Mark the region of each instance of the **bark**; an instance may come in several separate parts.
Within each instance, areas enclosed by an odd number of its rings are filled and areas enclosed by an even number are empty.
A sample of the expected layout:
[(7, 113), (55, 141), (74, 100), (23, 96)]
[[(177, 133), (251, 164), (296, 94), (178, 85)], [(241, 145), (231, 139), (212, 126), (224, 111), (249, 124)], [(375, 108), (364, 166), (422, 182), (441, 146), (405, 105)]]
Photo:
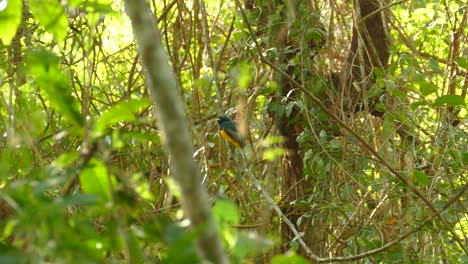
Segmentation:
[(367, 93), (372, 85), (375, 81), (375, 76), (374, 72), (375, 68), (379, 68), (383, 70), (387, 69), (389, 56), (389, 39), (387, 29), (385, 22), (388, 18), (384, 15), (384, 11), (373, 13), (380, 8), (388, 4), (388, 0), (359, 0), (355, 2), (355, 20), (353, 24), (353, 28), (351, 44), (346, 61), (345, 65), (340, 72), (332, 75), (333, 84), (337, 93), (332, 105), (338, 106), (337, 112), (343, 113), (348, 116), (353, 112), (369, 109), (370, 113), (380, 117), (382, 113), (375, 110), (374, 107), (383, 91), (378, 95), (371, 98), (367, 98)]
[(201, 227), (201, 232), (197, 239), (197, 244), (201, 257), (212, 263), (229, 263), (218, 234), (211, 211), (208, 195), (201, 183), (201, 177), (192, 157), (193, 151), (192, 142), (185, 116), (183, 105), (178, 94), (178, 90), (176, 80), (167, 61), (167, 56), (162, 45), (161, 36), (156, 26), (156, 22), (151, 13), (149, 6), (145, 0), (125, 0), (126, 11), (131, 20), (145, 73), (147, 88), (155, 105), (158, 116), (158, 123), (165, 137), (165, 145), (171, 158), (171, 169), (172, 175), (181, 188), (182, 203), (186, 215), (191, 221), (194, 228)]
[[(284, 202), (281, 209), (291, 222), (296, 224), (299, 232), (303, 233), (303, 239), (314, 254), (318, 256), (322, 256), (323, 246), (325, 238), (322, 227), (315, 222), (315, 226), (310, 224), (311, 218), (302, 218), (301, 222), (299, 220), (306, 212), (300, 208), (290, 206), (291, 202), (304, 199), (307, 194), (307, 189), (311, 187), (314, 179), (304, 180), (304, 174), (303, 153), (297, 139), (302, 130), (303, 116), (299, 109), (294, 107), (290, 115), (271, 113), (274, 117), (276, 125), (284, 141), (283, 146), (287, 153), (282, 157), (282, 168), (281, 175), (282, 179), (281, 192), (285, 196), (281, 198)], [(289, 65), (285, 72), (290, 76), (294, 76), (294, 72), (300, 71), (296, 66), (292, 66), (288, 62), (294, 58), (295, 54), (290, 52), (283, 52), (287, 47), (299, 50), (299, 46), (300, 40), (292, 38), (288, 27), (295, 21), (288, 20), (276, 31), (272, 31), (277, 49), (283, 53), (277, 58), (276, 65)], [(280, 98), (289, 98), (292, 100), (300, 100), (300, 91), (291, 83), (283, 77), (280, 73), (275, 72), (275, 81), (279, 84)], [(281, 229), (281, 237), (285, 246), (284, 251), (290, 248), (289, 242), (294, 241), (295, 235), (285, 222), (282, 222)], [(311, 40), (308, 46), (311, 50), (318, 50), (324, 42)], [(305, 257), (307, 257), (307, 253), (301, 248), (298, 252)], [(317, 23), (310, 27), (323, 27), (318, 20)], [(293, 2), (291, 7), (297, 7), (300, 2)], [(299, 16), (299, 12), (295, 12), (294, 16)], [(270, 7), (273, 11), (277, 7)], [(284, 13), (283, 17), (288, 17)], [(298, 78), (296, 81), (301, 82)]]

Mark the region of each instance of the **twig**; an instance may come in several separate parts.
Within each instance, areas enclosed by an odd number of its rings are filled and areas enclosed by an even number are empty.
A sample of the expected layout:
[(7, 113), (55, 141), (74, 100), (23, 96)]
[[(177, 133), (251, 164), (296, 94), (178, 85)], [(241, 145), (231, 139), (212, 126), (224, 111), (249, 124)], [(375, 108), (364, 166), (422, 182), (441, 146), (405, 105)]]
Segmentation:
[(262, 187), (260, 183), (255, 177), (248, 167), (246, 161), (244, 164), (246, 169), (246, 173), (254, 184), (256, 188), (260, 191), (269, 204), (278, 215), (288, 226), (294, 234), (296, 240), (306, 252), (309, 257), (316, 261), (320, 261), (320, 257), (314, 254), (304, 241), (302, 238), (302, 234), (299, 233), (292, 222), (287, 218), (266, 190)]
[(340, 262), (356, 260), (380, 253), (412, 235), (419, 231), (430, 222), (444, 211), (451, 205), (457, 201), (464, 193), (468, 188), (468, 184), (465, 184), (459, 192), (449, 200), (449, 202), (440, 210), (426, 218), (422, 223), (412, 230), (399, 237), (399, 238), (379, 248), (374, 249), (363, 253), (348, 257), (324, 258), (319, 259), (318, 262), (322, 263), (331, 262)]
[(378, 9), (371, 13), (365, 16), (358, 21), (358, 23), (362, 23), (366, 20), (375, 15), (383, 11), (384, 10), (396, 5), (398, 5), (402, 3), (409, 1), (407, 0), (402, 0), (400, 1), (396, 1), (398, 2), (391, 3)]

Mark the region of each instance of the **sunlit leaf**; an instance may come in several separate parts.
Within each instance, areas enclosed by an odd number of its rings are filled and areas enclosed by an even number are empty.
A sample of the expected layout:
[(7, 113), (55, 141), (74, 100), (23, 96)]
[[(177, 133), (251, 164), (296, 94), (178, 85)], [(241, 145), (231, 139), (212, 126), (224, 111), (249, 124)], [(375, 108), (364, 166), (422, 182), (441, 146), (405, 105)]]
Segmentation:
[(250, 83), (252, 78), (252, 73), (251, 67), (247, 64), (244, 63), (240, 65), (240, 73), (238, 77), (238, 79), (239, 87), (242, 89), (247, 89)]
[(240, 220), (240, 215), (236, 205), (231, 201), (227, 199), (218, 199), (213, 209), (213, 214), (220, 233), (225, 241), (226, 241), (229, 247), (234, 247), (236, 241), (237, 235), (237, 231), (230, 226), (239, 224)]
[(152, 201), (154, 201), (154, 197), (149, 185), (149, 183), (145, 177), (144, 179), (142, 175), (137, 173), (138, 174), (134, 174), (132, 178), (133, 182), (137, 183), (135, 190), (139, 195), (141, 198), (146, 199)]
[(216, 221), (219, 223), (239, 224), (240, 220), (240, 216), (238, 210), (236, 206), (232, 201), (225, 199), (218, 199), (213, 209), (214, 216)]
[(59, 67), (59, 58), (53, 53), (43, 49), (35, 50), (28, 53), (26, 57), (27, 66), (31, 74), (33, 74), (37, 83), (46, 94), (52, 105), (61, 113), (65, 116), (73, 123), (79, 127), (83, 127), (84, 120), (80, 112), (78, 103), (75, 97), (72, 96), (67, 79)]
[(17, 30), (21, 23), (22, 12), (22, 8), (23, 0), (0, 0), (0, 38), (5, 45), (10, 45), (11, 41), (12, 41), (16, 34)]
[(307, 260), (300, 256), (294, 253), (288, 253), (285, 255), (279, 255), (272, 258), (271, 263), (274, 264), (309, 264), (309, 262)]
[(80, 154), (78, 151), (69, 151), (71, 152), (66, 152), (59, 156), (52, 164), (54, 167), (61, 168), (65, 168), (70, 165), (77, 160)]
[(437, 87), (434, 85), (430, 83), (424, 81), (419, 83), (419, 89), (421, 93), (421, 94), (426, 96), (431, 94), (437, 91)]
[(58, 42), (59, 46), (63, 43), (67, 34), (68, 24), (68, 20), (61, 5), (59, 1), (33, 0), (29, 1), (30, 5), (30, 10), (34, 17), (45, 30), (53, 34), (54, 38)]
[(84, 192), (90, 194), (94, 194), (99, 196), (102, 201), (106, 202), (111, 200), (111, 187), (114, 188), (116, 187), (117, 183), (114, 176), (110, 175), (105, 165), (101, 161), (96, 159), (91, 159), (88, 163), (85, 168), (81, 171), (80, 176), (80, 182)]
[(94, 128), (92, 136), (95, 138), (99, 137), (105, 134), (106, 130), (112, 126), (120, 122), (131, 122), (137, 120), (137, 113), (149, 106), (149, 100), (145, 99), (136, 99), (132, 100), (123, 101), (113, 106), (99, 117)]
[(436, 106), (461, 106), (466, 104), (463, 97), (459, 95), (451, 94), (447, 94), (449, 95), (444, 95), (435, 99), (434, 104)]
[(237, 237), (237, 240), (232, 252), (233, 255), (240, 259), (244, 258), (247, 256), (254, 256), (260, 254), (265, 253), (273, 247), (273, 242), (260, 236), (255, 232), (240, 232)]

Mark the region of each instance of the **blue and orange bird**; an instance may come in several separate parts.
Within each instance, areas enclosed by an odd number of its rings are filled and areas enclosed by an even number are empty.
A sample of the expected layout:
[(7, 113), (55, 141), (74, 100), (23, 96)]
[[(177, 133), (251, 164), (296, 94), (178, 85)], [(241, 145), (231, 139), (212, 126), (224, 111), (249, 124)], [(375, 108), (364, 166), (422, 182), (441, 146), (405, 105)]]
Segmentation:
[(220, 135), (230, 143), (234, 145), (238, 150), (242, 152), (244, 159), (247, 157), (245, 157), (244, 148), (245, 144), (243, 139), (239, 133), (236, 123), (235, 123), (230, 119), (226, 116), (220, 116), (217, 121), (219, 125)]

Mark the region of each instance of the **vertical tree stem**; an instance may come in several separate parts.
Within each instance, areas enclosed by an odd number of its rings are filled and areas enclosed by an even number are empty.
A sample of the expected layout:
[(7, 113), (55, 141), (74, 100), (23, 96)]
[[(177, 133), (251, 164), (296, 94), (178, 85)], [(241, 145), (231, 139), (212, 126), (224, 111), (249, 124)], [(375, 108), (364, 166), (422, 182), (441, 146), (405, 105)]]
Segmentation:
[(171, 167), (172, 175), (180, 186), (184, 210), (194, 227), (202, 227), (202, 231), (197, 238), (198, 251), (204, 259), (213, 263), (228, 263), (228, 259), (224, 250), (214, 222), (207, 193), (201, 184), (201, 176), (193, 160), (193, 150), (191, 138), (185, 117), (183, 105), (178, 94), (177, 83), (168, 63), (166, 54), (162, 45), (161, 36), (146, 0), (126, 0), (125, 4), (127, 13), (131, 20), (143, 66), (145, 68), (146, 84), (158, 115), (158, 124), (163, 133), (165, 145), (171, 158)]

